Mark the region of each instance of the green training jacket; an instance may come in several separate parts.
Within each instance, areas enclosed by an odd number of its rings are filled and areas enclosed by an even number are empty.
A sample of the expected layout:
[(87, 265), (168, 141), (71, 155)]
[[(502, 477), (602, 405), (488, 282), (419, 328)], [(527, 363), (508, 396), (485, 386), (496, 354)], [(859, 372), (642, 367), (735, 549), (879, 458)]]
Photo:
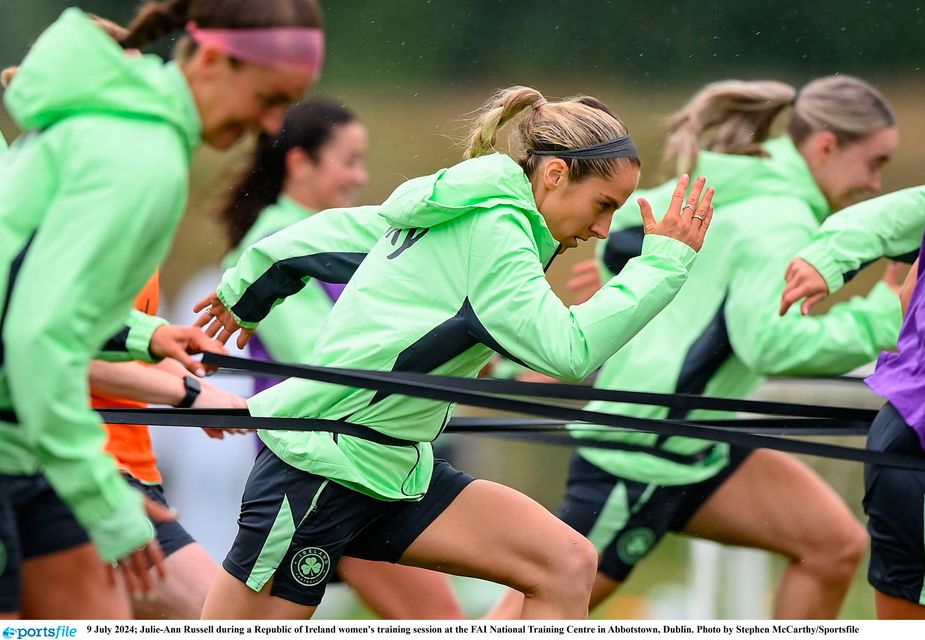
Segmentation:
[[(262, 320), (257, 331), (257, 335), (273, 359), (281, 362), (304, 363), (308, 361), (324, 320), (333, 306), (333, 302), (320, 283), (321, 282), (307, 282), (305, 287), (287, 299), (282, 307), (276, 309)], [(223, 268), (233, 267), (238, 261), (244, 249), (284, 228), (302, 221), (316, 214), (283, 194), (276, 203), (262, 211), (254, 224), (242, 240), (238, 248), (229, 253), (223, 261)]]
[[(255, 326), (277, 301), (299, 289), (307, 272), (330, 282), (351, 281), (327, 318), (309, 362), (319, 365), (387, 371), (410, 371), (474, 377), (497, 350), (546, 374), (579, 381), (596, 369), (666, 305), (682, 285), (696, 253), (689, 246), (667, 237), (649, 236), (644, 240), (642, 253), (588, 302), (567, 309), (552, 291), (543, 272), (559, 249), (536, 206), (529, 181), (520, 166), (506, 155), (496, 154), (471, 160), (403, 184), (381, 206), (329, 211), (289, 227), (246, 250), (235, 268), (225, 273), (217, 294), (245, 326)], [(419, 442), (416, 446), (387, 447), (357, 438), (320, 433), (260, 431), (262, 440), (287, 463), (382, 500), (417, 500), (427, 491), (432, 469), (431, 444), (450, 418), (453, 407), (446, 403), (295, 379), (289, 379), (249, 400), (252, 415), (349, 419), (391, 436)], [(319, 233), (321, 225), (329, 225), (335, 233)]]
[(106, 435), (89, 404), (88, 363), (97, 353), (129, 360), (146, 353), (151, 332), (164, 321), (131, 316), (130, 328), (118, 332), (132, 307), (134, 297), (165, 255), (186, 204), (189, 158), (200, 138), (199, 118), (186, 81), (176, 65), (164, 65), (156, 56), (130, 57), (79, 10), (69, 8), (36, 42), (4, 96), (7, 108), (24, 133), (0, 164), (0, 300), (4, 300), (0, 360), (0, 408), (9, 420), (0, 423), (0, 473), (20, 475), (43, 473), (70, 507), (108, 562), (124, 555), (148, 541), (154, 532), (144, 512), (140, 494), (123, 481), (112, 459), (102, 451)]
[(825, 221), (814, 237), (813, 242), (797, 254), (816, 268), (825, 279), (832, 294), (836, 291), (861, 268), (871, 261), (884, 257), (910, 262), (917, 258), (925, 224), (925, 186), (917, 186), (881, 196), (850, 207)]
[[(690, 393), (733, 398), (748, 396), (768, 375), (838, 375), (875, 359), (880, 351), (895, 346), (901, 321), (899, 298), (880, 282), (868, 296), (840, 304), (822, 317), (804, 317), (796, 307), (783, 317), (777, 315), (788, 261), (810, 243), (822, 220), (832, 212), (792, 140), (782, 137), (764, 143), (768, 158), (701, 152), (696, 172), (716, 188), (715, 213), (706, 241), (682, 291), (665, 309), (603, 367), (594, 385), (600, 388), (671, 393)], [(581, 448), (583, 458), (614, 475), (652, 484), (677, 485), (701, 481), (714, 475), (728, 463), (728, 446), (691, 438), (666, 438), (639, 432), (601, 435), (574, 426), (575, 435), (612, 439), (652, 448), (653, 454)], [(635, 197), (616, 218), (602, 256), (610, 272), (619, 272), (638, 249), (642, 223)], [(619, 403), (592, 402), (588, 409), (641, 417), (689, 419), (729, 417), (717, 412), (680, 410)], [(674, 180), (638, 195), (648, 198), (657, 212), (664, 211), (674, 187)]]

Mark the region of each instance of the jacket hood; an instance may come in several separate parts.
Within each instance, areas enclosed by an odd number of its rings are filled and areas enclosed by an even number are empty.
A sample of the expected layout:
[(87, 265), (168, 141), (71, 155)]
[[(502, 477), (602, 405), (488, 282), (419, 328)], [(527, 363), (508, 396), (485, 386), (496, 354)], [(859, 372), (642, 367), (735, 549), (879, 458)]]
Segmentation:
[(156, 55), (128, 56), (122, 48), (80, 10), (73, 8), (66, 10), (39, 38), (29, 52), (4, 97), (7, 108), (20, 127), (25, 130), (48, 127), (75, 114), (102, 113), (167, 122), (176, 128), (191, 152), (199, 144), (201, 133), (201, 126), (197, 110), (185, 78), (175, 64), (164, 64)]
[(756, 194), (767, 195), (780, 195), (797, 198), (807, 203), (820, 221), (832, 213), (831, 209), (824, 195), (816, 184), (807, 164), (789, 137), (784, 136), (766, 141), (762, 146), (769, 157), (745, 156), (704, 151), (699, 154), (695, 174), (707, 176), (708, 184), (717, 190), (714, 206), (718, 208), (751, 198)]
[(473, 211), (501, 206), (507, 206), (522, 210), (531, 217), (542, 218), (536, 207), (531, 185), (522, 168), (506, 154), (496, 153), (491, 155), (470, 159), (431, 175), (412, 179), (399, 186), (383, 204), (381, 214), (395, 228), (429, 228), (449, 221)]

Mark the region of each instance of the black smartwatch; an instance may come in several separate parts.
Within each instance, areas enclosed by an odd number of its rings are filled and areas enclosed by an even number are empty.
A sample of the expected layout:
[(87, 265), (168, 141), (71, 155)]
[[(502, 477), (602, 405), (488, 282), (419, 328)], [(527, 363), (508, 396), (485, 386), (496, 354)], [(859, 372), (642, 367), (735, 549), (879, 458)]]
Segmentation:
[(185, 397), (175, 406), (178, 408), (191, 408), (201, 392), (201, 385), (198, 379), (191, 375), (186, 375), (184, 379)]

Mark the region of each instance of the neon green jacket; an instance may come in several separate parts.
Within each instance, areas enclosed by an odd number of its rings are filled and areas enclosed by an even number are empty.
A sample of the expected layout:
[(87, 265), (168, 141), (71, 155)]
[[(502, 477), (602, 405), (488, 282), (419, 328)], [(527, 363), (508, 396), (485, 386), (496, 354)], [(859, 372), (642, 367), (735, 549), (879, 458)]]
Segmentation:
[(112, 459), (102, 451), (105, 438), (98, 416), (89, 408), (88, 363), (98, 352), (121, 353), (125, 359), (146, 353), (151, 331), (163, 321), (134, 322), (136, 332), (117, 333), (132, 307), (132, 300), (165, 255), (186, 203), (189, 158), (200, 137), (200, 123), (188, 86), (179, 69), (152, 56), (131, 58), (79, 10), (69, 9), (37, 40), (5, 95), (6, 106), (24, 133), (0, 164), (0, 300), (8, 301), (2, 309), (2, 357), (0, 367), (0, 409), (15, 414), (16, 422), (0, 422), (0, 472), (7, 474), (44, 474), (87, 530), (105, 560), (113, 560), (144, 544), (153, 534), (139, 494), (123, 481)]
[[(535, 204), (529, 181), (518, 164), (505, 155), (496, 154), (471, 160), (401, 185), (382, 206), (324, 212), (284, 230), (246, 250), (236, 268), (225, 273), (217, 294), (242, 321), (253, 326), (314, 267), (314, 276), (338, 283), (337, 272), (361, 263), (328, 317), (310, 360), (314, 364), (386, 371), (397, 370), (474, 377), (497, 350), (549, 375), (578, 381), (594, 371), (669, 302), (684, 282), (695, 253), (686, 245), (666, 237), (652, 236), (645, 239), (642, 255), (586, 303), (566, 309), (549, 287), (543, 271), (559, 249)], [(410, 447), (389, 447), (356, 438), (319, 433), (260, 432), (263, 442), (289, 464), (382, 500), (420, 499), (428, 487), (433, 460), (430, 442), (439, 435), (453, 411), (447, 403), (375, 393), (371, 391), (290, 379), (250, 399), (252, 415), (344, 419), (363, 424), (388, 435), (421, 443)], [(341, 230), (341, 236), (317, 232), (326, 220)], [(379, 237), (370, 251), (370, 234)], [(384, 222), (372, 222), (377, 212)]]
[[(901, 321), (899, 298), (881, 283), (866, 297), (839, 304), (823, 317), (804, 317), (796, 307), (782, 318), (778, 314), (786, 267), (794, 255), (809, 244), (823, 219), (831, 213), (807, 166), (788, 137), (765, 142), (766, 158), (702, 152), (696, 172), (716, 188), (715, 213), (710, 231), (684, 289), (662, 313), (604, 365), (594, 386), (613, 389), (671, 393), (678, 392), (737, 398), (750, 394), (769, 375), (827, 375), (843, 373), (875, 359), (880, 351), (895, 346)], [(641, 482), (673, 485), (699, 482), (717, 473), (728, 462), (728, 447), (700, 440), (676, 437), (663, 439), (649, 433), (606, 434), (609, 438), (653, 448), (653, 454), (581, 448), (581, 456), (609, 473)], [(634, 254), (641, 222), (635, 196), (617, 216), (603, 255), (611, 270), (619, 271), (626, 258)], [(660, 407), (594, 402), (589, 409), (633, 416), (687, 418), (723, 417), (716, 412), (694, 411), (690, 415)], [(674, 186), (673, 181), (643, 193), (657, 212), (664, 211)], [(689, 457), (684, 460), (669, 460), (658, 451)], [(596, 435), (576, 427), (573, 432), (590, 437)]]
[[(319, 282), (312, 281), (299, 291), (286, 299), (284, 304), (276, 309), (261, 321), (256, 333), (274, 360), (282, 362), (307, 363), (324, 321), (334, 303)], [(282, 229), (306, 219), (315, 214), (283, 194), (276, 203), (263, 210), (238, 247), (225, 258), (222, 265), (228, 269), (236, 264), (244, 249)]]
[(837, 291), (851, 275), (867, 263), (882, 257), (913, 260), (917, 257), (925, 225), (925, 186), (917, 186), (881, 196), (850, 207), (825, 221), (814, 237), (812, 244), (800, 251), (797, 255), (815, 267), (825, 279), (829, 287), (829, 294)]

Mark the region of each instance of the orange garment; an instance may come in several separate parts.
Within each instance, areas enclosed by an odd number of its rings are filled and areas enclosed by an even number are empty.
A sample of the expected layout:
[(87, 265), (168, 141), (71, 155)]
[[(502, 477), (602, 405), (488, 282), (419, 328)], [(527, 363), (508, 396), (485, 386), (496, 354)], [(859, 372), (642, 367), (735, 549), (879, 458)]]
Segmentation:
[[(152, 446), (148, 427), (140, 425), (105, 425), (108, 432), (108, 440), (104, 450), (117, 460), (119, 467), (141, 482), (148, 484), (161, 484), (162, 477), (156, 465), (157, 459)], [(135, 300), (135, 308), (150, 315), (156, 315), (159, 302), (159, 275), (156, 271)], [(111, 397), (101, 394), (92, 394), (91, 399), (92, 407), (123, 408), (146, 408), (146, 403)]]

